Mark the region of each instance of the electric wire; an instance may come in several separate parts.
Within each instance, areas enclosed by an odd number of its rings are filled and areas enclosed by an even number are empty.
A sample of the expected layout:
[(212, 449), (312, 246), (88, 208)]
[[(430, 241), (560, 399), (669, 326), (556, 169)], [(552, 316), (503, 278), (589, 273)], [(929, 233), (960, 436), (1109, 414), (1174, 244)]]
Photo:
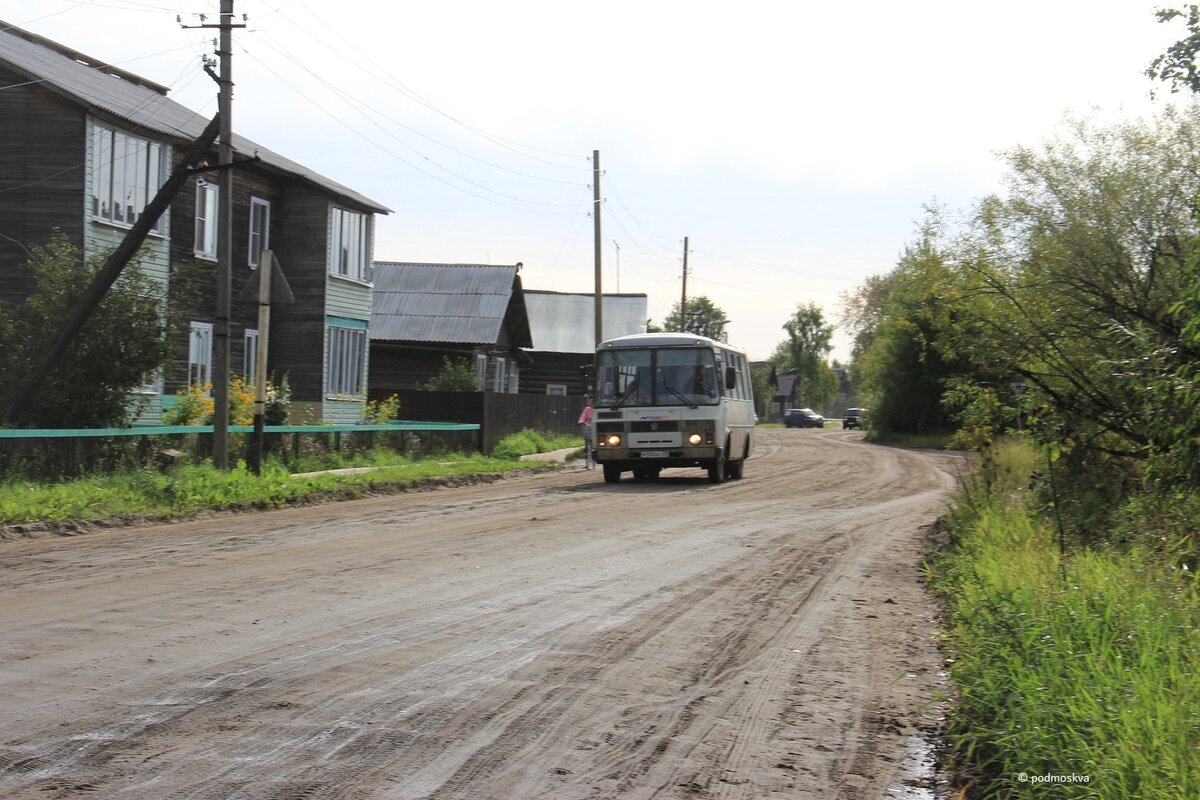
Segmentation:
[[(242, 45), (238, 45), (242, 52), (279, 80), (307, 102), (361, 139), (395, 160), (436, 181), (452, 189), (492, 204), (523, 212), (553, 216), (567, 216), (578, 212), (564, 212), (542, 211), (514, 205), (483, 195), (457, 185), (419, 166), (352, 127), (324, 106), (315, 103), (295, 86), (265, 62)], [(518, 199), (517, 202), (529, 202)]]
[(577, 161), (586, 157), (570, 153), (563, 153), (521, 143), (493, 134), (460, 119), (440, 108), (409, 87), (372, 59), (359, 46), (345, 38), (336, 27), (327, 24), (301, 0), (291, 0), (324, 25), (326, 29), (347, 45), (350, 51), (362, 57), (373, 69), (369, 70), (354, 61), (342, 50), (332, 47), (325, 37), (316, 36), (290, 17), (283, 19), (328, 50), (369, 76), (389, 86), (398, 92), (470, 132), (519, 156), (560, 168), (587, 170), (587, 165), (562, 164), (531, 155), (528, 151)]
[[(270, 35), (259, 32), (264, 43), (281, 56), (291, 61), (332, 92), (354, 107), (367, 121), (426, 161), (485, 191), (495, 191), (442, 165), (366, 115), (361, 109), (365, 109), (392, 124), (426, 140), (462, 156), (518, 176), (546, 182), (582, 188), (584, 184), (578, 182), (533, 175), (496, 164), (446, 144), (411, 127), (326, 80), (279, 46)], [(495, 192), (500, 195), (519, 202), (550, 206), (558, 204), (527, 200)]]

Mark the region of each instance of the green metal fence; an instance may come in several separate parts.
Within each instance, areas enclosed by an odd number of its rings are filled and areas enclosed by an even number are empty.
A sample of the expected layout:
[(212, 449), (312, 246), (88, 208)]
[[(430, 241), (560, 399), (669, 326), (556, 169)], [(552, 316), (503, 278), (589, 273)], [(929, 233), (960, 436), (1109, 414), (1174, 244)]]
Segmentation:
[[(211, 426), (148, 426), (101, 429), (0, 429), (0, 478), (15, 474), (46, 477), (110, 471), (181, 455), (204, 459), (211, 453)], [(300, 425), (264, 426), (266, 450), (294, 463), (308, 450), (341, 453), (345, 448), (364, 449), (383, 444), (399, 451), (468, 450), (480, 450), (480, 425), (471, 423), (403, 421), (389, 424)], [(230, 434), (253, 434), (253, 426), (230, 425)], [(237, 459), (243, 454), (231, 444), (230, 454)], [(249, 435), (240, 438), (249, 443)]]

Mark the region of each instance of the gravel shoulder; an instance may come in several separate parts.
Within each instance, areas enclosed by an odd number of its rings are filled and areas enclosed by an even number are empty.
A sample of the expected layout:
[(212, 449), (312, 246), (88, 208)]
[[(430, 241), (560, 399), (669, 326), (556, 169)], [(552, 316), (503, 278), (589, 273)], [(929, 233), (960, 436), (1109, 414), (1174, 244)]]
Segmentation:
[(930, 797), (926, 742), (940, 720), (935, 608), (922, 588), (918, 567), (928, 528), (942, 511), (961, 458), (868, 445), (856, 431), (764, 430), (744, 480), (711, 486), (701, 471), (673, 471), (657, 482), (604, 484), (598, 472), (574, 467), (473, 486), (173, 524), (91, 532), (80, 537), (0, 541), (0, 796), (12, 798), (126, 797), (131, 798), (810, 798)]

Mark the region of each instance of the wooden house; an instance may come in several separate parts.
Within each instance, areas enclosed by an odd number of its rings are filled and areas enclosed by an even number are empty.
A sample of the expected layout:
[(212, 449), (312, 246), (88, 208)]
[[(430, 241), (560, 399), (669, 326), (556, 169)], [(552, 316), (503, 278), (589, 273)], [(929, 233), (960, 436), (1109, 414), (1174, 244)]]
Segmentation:
[[(529, 364), (524, 370), (521, 388), (522, 393), (560, 395), (581, 395), (590, 391), (595, 349), (595, 295), (588, 293), (566, 293), (526, 289), (524, 294), (533, 345), (528, 348)], [(603, 294), (602, 299), (602, 335), (604, 339), (646, 332), (648, 302), (646, 294)]]
[[(25, 31), (0, 23), (0, 217), (0, 299), (12, 301), (32, 291), (26, 275), (16, 267), (28, 260), (28, 247), (47, 242), (54, 229), (61, 229), (87, 258), (116, 245), (209, 120), (167, 98), (167, 88)], [(281, 263), (296, 303), (273, 308), (268, 372), (290, 382), (295, 420), (356, 421), (366, 393), (374, 216), (389, 209), (260, 145), (234, 135), (232, 295), (234, 299), (256, 268), (263, 249), (271, 249)], [(211, 382), (213, 338), (218, 186), (215, 172), (201, 172), (189, 179), (147, 240), (142, 266), (159, 285), (165, 302), (180, 302), (172, 280), (184, 271), (198, 271), (203, 299), (192, 309), (189, 341), (181, 343), (178, 368), (150, 378), (141, 391), (146, 407), (140, 421), (154, 424), (178, 388)], [(250, 373), (257, 329), (254, 303), (233, 303), (230, 334), (231, 371)], [(208, 163), (218, 162), (215, 148)]]
[(481, 391), (517, 394), (529, 359), (524, 349), (533, 346), (519, 272), (521, 265), (431, 264), (396, 262), (375, 262), (373, 303), (370, 323), (370, 383), (372, 396), (384, 396), (397, 391), (422, 388), (442, 370), (446, 361), (468, 360)]

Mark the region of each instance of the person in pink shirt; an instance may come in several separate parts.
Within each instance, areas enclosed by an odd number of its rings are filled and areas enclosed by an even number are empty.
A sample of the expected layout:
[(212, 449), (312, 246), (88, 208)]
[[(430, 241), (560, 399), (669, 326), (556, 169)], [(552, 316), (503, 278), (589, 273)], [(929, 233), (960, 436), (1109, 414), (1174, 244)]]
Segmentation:
[(593, 409), (590, 395), (585, 396), (585, 406), (577, 422), (581, 427), (583, 437), (585, 441), (585, 468), (589, 469), (593, 468), (592, 454), (593, 436)]

